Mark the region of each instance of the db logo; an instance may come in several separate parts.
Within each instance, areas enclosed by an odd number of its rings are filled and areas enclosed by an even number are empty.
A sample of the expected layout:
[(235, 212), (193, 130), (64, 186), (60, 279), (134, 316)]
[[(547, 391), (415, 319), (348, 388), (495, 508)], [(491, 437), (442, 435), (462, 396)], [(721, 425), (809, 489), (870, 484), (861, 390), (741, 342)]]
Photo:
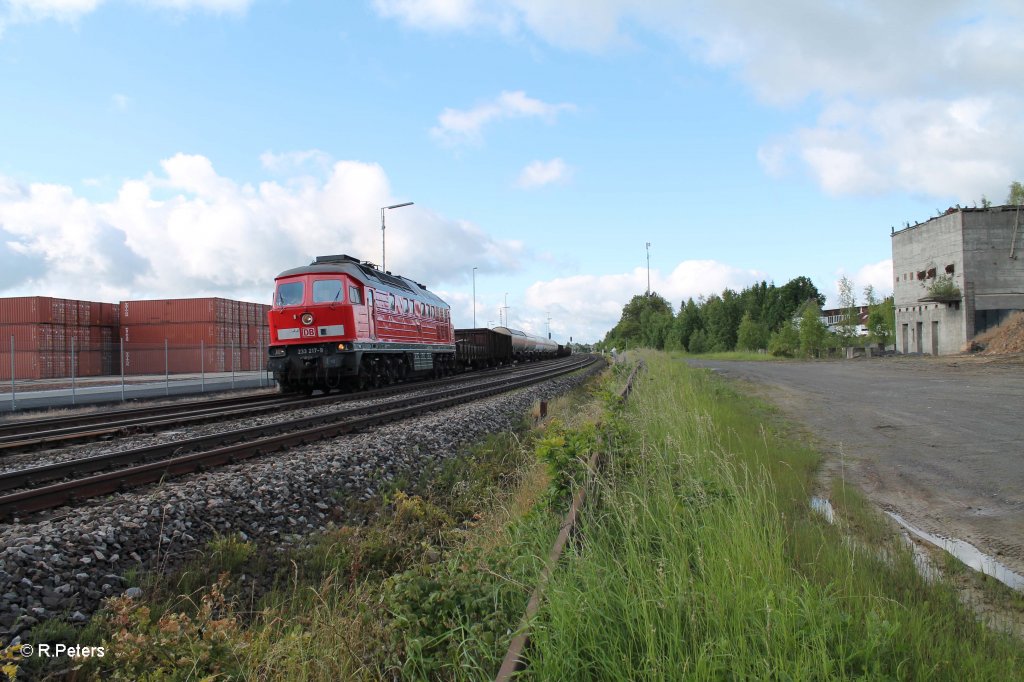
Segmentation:
[(304, 337), (317, 337), (317, 332), (316, 328), (308, 327), (303, 327), (300, 334)]

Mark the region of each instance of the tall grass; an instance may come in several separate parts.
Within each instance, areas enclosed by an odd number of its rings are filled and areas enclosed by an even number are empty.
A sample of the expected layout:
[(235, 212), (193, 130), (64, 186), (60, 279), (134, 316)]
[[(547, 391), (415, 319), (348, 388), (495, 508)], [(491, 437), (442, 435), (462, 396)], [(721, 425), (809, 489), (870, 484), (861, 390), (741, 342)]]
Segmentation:
[(869, 520), (862, 497), (852, 490), (842, 490), (839, 525), (833, 526), (809, 510), (808, 500), (818, 460), (815, 452), (787, 438), (767, 408), (733, 392), (722, 380), (654, 353), (647, 357), (650, 369), (624, 414), (630, 438), (614, 446), (601, 487), (601, 504), (588, 510), (583, 536), (548, 589), (548, 603), (534, 629), (529, 677), (540, 680), (819, 679), (1004, 679), (1021, 676), (1024, 664), (1020, 642), (987, 630), (962, 607), (950, 586), (929, 584), (917, 574), (910, 552), (878, 531), (869, 545), (848, 535), (853, 530), (843, 519)]

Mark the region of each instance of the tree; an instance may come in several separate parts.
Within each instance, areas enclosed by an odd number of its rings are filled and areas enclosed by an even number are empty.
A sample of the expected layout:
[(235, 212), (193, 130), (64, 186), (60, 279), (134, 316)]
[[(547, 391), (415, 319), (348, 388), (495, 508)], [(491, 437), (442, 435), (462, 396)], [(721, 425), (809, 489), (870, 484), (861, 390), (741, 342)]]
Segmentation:
[(828, 334), (827, 329), (820, 319), (821, 313), (819, 306), (814, 303), (805, 305), (801, 316), (799, 334), (801, 352), (805, 355), (818, 355), (825, 346)]
[(615, 327), (605, 335), (605, 345), (618, 348), (643, 347), (662, 349), (673, 318), (672, 307), (662, 296), (653, 293), (636, 295), (624, 307), (620, 320)]
[(871, 341), (886, 346), (895, 341), (895, 312), (893, 296), (887, 297), (883, 301), (878, 301), (872, 286), (868, 285), (864, 290), (865, 300), (868, 310), (867, 327)]
[(791, 320), (786, 320), (779, 329), (771, 335), (768, 346), (768, 350), (772, 355), (777, 356), (792, 357), (796, 355), (799, 350), (800, 337), (798, 331)]
[(697, 329), (691, 336), (689, 340), (688, 351), (694, 354), (700, 354), (708, 351), (706, 336), (703, 329)]
[(1007, 205), (1024, 205), (1024, 185), (1019, 181), (1014, 181), (1009, 186), (1009, 192), (1007, 200)]
[(748, 310), (743, 316), (740, 323), (737, 334), (737, 350), (758, 350), (767, 348), (769, 340), (769, 331), (764, 323), (756, 321), (752, 318), (751, 314)]
[(844, 275), (838, 283), (839, 297), (839, 304), (842, 311), (841, 319), (837, 331), (839, 338), (840, 346), (849, 346), (856, 335), (859, 318), (853, 281)]
[(678, 349), (689, 350), (690, 340), (694, 332), (703, 329), (703, 317), (700, 309), (691, 296), (681, 307), (678, 314), (673, 321), (666, 344), (666, 349)]

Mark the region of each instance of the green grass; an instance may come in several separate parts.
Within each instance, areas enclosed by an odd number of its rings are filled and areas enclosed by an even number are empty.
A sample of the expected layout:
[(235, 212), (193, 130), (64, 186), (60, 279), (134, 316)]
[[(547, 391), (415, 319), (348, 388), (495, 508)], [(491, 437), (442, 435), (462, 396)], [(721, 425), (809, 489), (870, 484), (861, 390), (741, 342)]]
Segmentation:
[(830, 525), (809, 510), (808, 503), (819, 455), (794, 439), (766, 406), (734, 392), (724, 381), (653, 352), (647, 356), (649, 369), (625, 410), (625, 436), (613, 449), (601, 491), (601, 505), (586, 512), (584, 538), (568, 556), (546, 594), (548, 601), (535, 626), (528, 678), (540, 680), (821, 679), (1013, 679), (1024, 672), (1024, 649), (1017, 640), (987, 630), (963, 607), (950, 584), (929, 585), (916, 570), (911, 553), (898, 543), (859, 493), (849, 488), (833, 492), (839, 523)]
[(723, 352), (716, 352), (700, 353), (696, 354), (684, 352), (677, 352), (672, 354), (680, 357), (695, 358), (710, 360), (756, 361), (780, 361), (788, 359), (783, 357), (774, 356), (769, 353), (759, 353), (755, 351), (727, 351)]
[[(519, 431), (492, 435), (413, 480), (402, 480), (364, 510), (368, 523), (348, 525), (309, 539), (308, 545), (283, 552), (232, 536), (217, 537), (172, 577), (134, 571), (129, 584), (143, 586), (143, 600), (116, 599), (91, 622), (92, 638), (118, 655), (86, 663), (78, 679), (131, 680), (331, 680), (422, 679), (473, 680), (489, 678), (497, 668), (523, 612), (564, 511), (550, 508), (552, 481), (549, 463), (536, 458), (537, 441), (569, 435), (570, 429), (593, 421), (601, 412), (594, 390), (581, 388), (549, 402), (549, 413), (563, 424), (559, 428), (530, 429), (527, 419)], [(253, 593), (253, 575), (270, 576), (276, 586), (268, 594)]]

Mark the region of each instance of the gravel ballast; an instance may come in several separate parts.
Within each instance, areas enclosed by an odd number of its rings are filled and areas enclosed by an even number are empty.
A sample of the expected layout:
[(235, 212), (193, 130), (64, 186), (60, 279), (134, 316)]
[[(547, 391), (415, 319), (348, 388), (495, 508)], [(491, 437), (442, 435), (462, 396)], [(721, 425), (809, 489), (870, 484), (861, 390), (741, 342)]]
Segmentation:
[(73, 622), (84, 622), (105, 598), (126, 592), (139, 597), (138, 587), (126, 584), (125, 573), (132, 568), (161, 571), (173, 569), (216, 536), (232, 534), (270, 546), (286, 546), (341, 523), (359, 520), (348, 507), (353, 501), (370, 499), (394, 477), (414, 477), (486, 434), (507, 431), (518, 425), (535, 401), (561, 394), (584, 382), (592, 372), (586, 370), (520, 390), (260, 458), (93, 501), (82, 506), (57, 510), (47, 517), (0, 526), (0, 642), (4, 642), (48, 619), (62, 616)]

